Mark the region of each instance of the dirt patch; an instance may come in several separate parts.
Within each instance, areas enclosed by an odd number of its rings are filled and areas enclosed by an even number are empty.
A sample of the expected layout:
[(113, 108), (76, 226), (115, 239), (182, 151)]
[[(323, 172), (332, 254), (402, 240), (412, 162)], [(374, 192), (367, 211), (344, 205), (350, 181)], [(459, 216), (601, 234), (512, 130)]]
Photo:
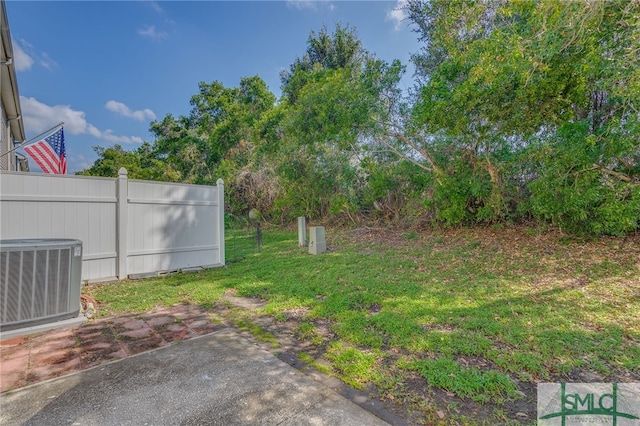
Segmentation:
[[(421, 231), (394, 229), (379, 227), (362, 227), (330, 234), (332, 245), (338, 248), (350, 242), (355, 242), (363, 252), (376, 250), (366, 247), (399, 248), (423, 248), (427, 245), (434, 249), (461, 246), (475, 248), (478, 252), (504, 254), (517, 259), (538, 257), (548, 259), (558, 257), (563, 263), (570, 264), (575, 261), (582, 263), (600, 264), (610, 262), (622, 265), (635, 265), (640, 268), (640, 234), (623, 237), (611, 237), (605, 236), (592, 240), (587, 240), (567, 235), (558, 230), (549, 230), (543, 231), (536, 228), (524, 226), (507, 226), (509, 227), (485, 228), (481, 227), (469, 228), (429, 228)], [(583, 278), (574, 276), (570, 285), (580, 285)]]
[(263, 300), (258, 298), (242, 297), (235, 296), (233, 291), (228, 291), (223, 294), (220, 300), (224, 302), (227, 302), (236, 307), (249, 310), (261, 309), (265, 306), (267, 302)]

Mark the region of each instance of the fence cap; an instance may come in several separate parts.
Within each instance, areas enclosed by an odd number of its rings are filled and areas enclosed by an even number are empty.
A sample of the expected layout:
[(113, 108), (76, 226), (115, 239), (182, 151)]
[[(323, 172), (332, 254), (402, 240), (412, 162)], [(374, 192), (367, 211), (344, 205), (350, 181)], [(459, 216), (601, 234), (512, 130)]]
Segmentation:
[(126, 168), (122, 167), (118, 170), (118, 175), (121, 176), (127, 176), (128, 174), (128, 172)]

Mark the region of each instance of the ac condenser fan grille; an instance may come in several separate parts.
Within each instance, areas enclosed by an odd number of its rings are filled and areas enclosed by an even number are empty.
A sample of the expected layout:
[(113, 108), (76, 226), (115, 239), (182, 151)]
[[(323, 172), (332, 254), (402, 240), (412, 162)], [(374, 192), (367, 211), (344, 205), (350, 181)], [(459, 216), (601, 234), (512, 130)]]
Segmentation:
[(0, 254), (0, 331), (56, 321), (77, 316), (80, 306), (81, 242), (76, 240), (24, 240), (17, 244), (14, 239), (0, 242), (2, 250)]

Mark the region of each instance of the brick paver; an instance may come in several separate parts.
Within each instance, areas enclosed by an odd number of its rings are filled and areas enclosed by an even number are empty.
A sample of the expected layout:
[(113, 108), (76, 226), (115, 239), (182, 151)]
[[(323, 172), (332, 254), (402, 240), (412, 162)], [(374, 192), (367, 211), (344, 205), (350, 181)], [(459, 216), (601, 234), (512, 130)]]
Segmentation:
[(212, 319), (204, 308), (187, 304), (179, 304), (169, 307), (160, 307), (141, 315), (124, 315), (119, 317), (90, 320), (79, 327), (54, 330), (47, 332), (0, 342), (0, 392), (16, 389), (26, 385), (91, 367), (166, 345), (176, 341), (184, 340), (207, 334), (225, 327), (220, 321)]

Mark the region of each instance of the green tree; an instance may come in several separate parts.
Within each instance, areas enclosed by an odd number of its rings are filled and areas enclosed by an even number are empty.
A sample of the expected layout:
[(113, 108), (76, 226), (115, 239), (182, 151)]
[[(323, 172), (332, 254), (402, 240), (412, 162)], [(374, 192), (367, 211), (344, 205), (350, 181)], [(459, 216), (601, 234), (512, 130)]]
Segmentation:
[(286, 216), (303, 215), (314, 217), (342, 217), (357, 222), (367, 188), (367, 178), (362, 163), (371, 150), (378, 121), (388, 108), (385, 102), (392, 95), (404, 69), (398, 61), (389, 64), (376, 58), (370, 53), (363, 49), (354, 29), (337, 25), (332, 35), (324, 28), (318, 33), (312, 32), (307, 43), (307, 51), (291, 65), (290, 70), (282, 75), (283, 98), (275, 115), (266, 123), (264, 134), (271, 136), (263, 141), (268, 144), (267, 151), (284, 188), (275, 204)]
[(123, 167), (127, 169), (129, 178), (148, 180), (172, 180), (170, 176), (167, 174), (162, 161), (154, 157), (151, 146), (147, 141), (138, 148), (131, 151), (127, 151), (117, 144), (109, 148), (97, 146), (93, 148), (98, 156), (98, 158), (91, 167), (76, 173), (77, 175), (92, 176), (117, 177), (119, 169)]
[(192, 96), (190, 101), (192, 108), (188, 117), (175, 118), (169, 114), (162, 120), (151, 123), (151, 130), (156, 136), (153, 152), (166, 163), (167, 168), (178, 173), (180, 181), (201, 184), (214, 184), (218, 178), (223, 178), (227, 187), (227, 202), (233, 213), (243, 214), (253, 207), (264, 209), (270, 208), (274, 196), (267, 177), (269, 168), (255, 164), (256, 138), (260, 137), (257, 125), (262, 122), (262, 116), (269, 113), (274, 107), (275, 97), (261, 78), (256, 76), (241, 78), (239, 86), (230, 88), (217, 81), (210, 83), (200, 82), (198, 93)]
[(268, 89), (267, 84), (260, 78), (255, 76), (242, 78), (238, 87), (232, 88), (226, 88), (219, 82), (215, 81), (209, 84), (203, 82), (199, 84), (199, 93), (191, 97), (192, 110), (190, 116), (190, 120), (198, 136), (209, 141), (209, 153), (213, 158), (215, 164), (227, 155), (233, 149), (243, 142), (252, 142), (255, 123), (259, 121), (262, 114), (274, 107), (275, 97)]
[(297, 58), (288, 70), (281, 73), (281, 77), (283, 98), (290, 103), (295, 103), (299, 92), (312, 76), (314, 69), (331, 69), (335, 70), (358, 66), (364, 53), (361, 43), (354, 28), (337, 24), (333, 34), (329, 34), (325, 25), (318, 33), (312, 30), (307, 41), (307, 49), (301, 58)]
[(169, 113), (160, 121), (153, 121), (150, 126), (150, 130), (156, 137), (153, 147), (154, 154), (163, 161), (166, 171), (178, 182), (202, 184), (213, 184), (216, 179), (214, 171), (216, 163), (210, 152), (207, 141), (203, 138), (198, 136), (193, 127), (193, 121), (188, 117), (181, 116), (176, 119)]
[[(432, 167), (436, 183), (433, 203), (440, 219), (450, 223), (500, 219), (529, 212), (565, 225), (574, 230), (616, 233), (628, 231), (638, 217), (612, 221), (610, 201), (615, 199), (617, 207), (636, 205), (635, 197), (638, 124), (638, 5), (637, 1), (617, 2), (462, 2), (410, 0), (408, 4), (409, 18), (415, 23), (425, 47), (412, 58), (418, 69), (420, 87), (412, 118), (411, 140)], [(591, 191), (607, 195), (566, 209), (567, 192), (575, 191), (587, 198)], [(576, 185), (573, 177), (587, 171), (593, 176)], [(591, 155), (568, 155), (577, 151)]]
[(151, 122), (151, 130), (156, 137), (154, 152), (167, 162), (167, 166), (179, 173), (181, 181), (186, 182), (206, 184), (214, 184), (218, 177), (216, 169), (224, 159), (232, 161), (238, 169), (244, 166), (249, 162), (248, 151), (253, 142), (254, 126), (260, 119), (261, 115), (274, 106), (275, 96), (269, 91), (265, 82), (258, 76), (242, 78), (238, 87), (228, 88), (218, 81), (210, 83), (200, 82), (199, 92), (191, 98), (192, 109), (188, 117), (181, 116), (176, 119), (170, 113), (160, 121)]

